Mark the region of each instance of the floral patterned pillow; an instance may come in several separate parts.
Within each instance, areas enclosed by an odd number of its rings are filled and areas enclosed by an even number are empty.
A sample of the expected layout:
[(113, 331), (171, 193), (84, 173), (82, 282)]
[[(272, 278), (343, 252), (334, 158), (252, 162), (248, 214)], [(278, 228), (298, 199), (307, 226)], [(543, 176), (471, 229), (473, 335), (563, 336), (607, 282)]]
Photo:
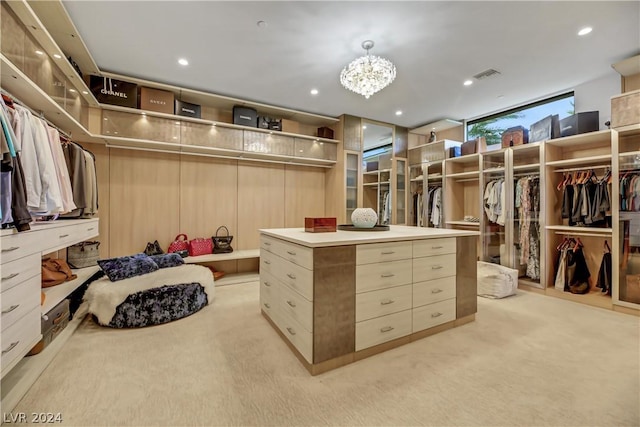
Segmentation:
[(159, 266), (150, 257), (143, 253), (133, 255), (100, 260), (96, 261), (104, 273), (108, 276), (111, 281), (117, 281), (141, 275), (150, 273), (159, 269)]
[(176, 253), (170, 253), (166, 254), (153, 255), (149, 257), (157, 264), (160, 269), (165, 268), (175, 267), (184, 264), (183, 258)]

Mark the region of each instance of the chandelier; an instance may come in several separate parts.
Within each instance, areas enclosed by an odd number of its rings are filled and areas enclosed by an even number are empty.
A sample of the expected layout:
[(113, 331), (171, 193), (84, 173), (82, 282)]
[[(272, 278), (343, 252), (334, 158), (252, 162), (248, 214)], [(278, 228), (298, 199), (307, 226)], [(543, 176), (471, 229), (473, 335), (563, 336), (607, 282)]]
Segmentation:
[(367, 51), (367, 55), (357, 58), (345, 67), (340, 74), (340, 82), (345, 88), (361, 95), (368, 99), (372, 95), (381, 90), (393, 82), (396, 76), (396, 68), (389, 60), (380, 57), (369, 55), (369, 51), (374, 45), (374, 41), (367, 40), (362, 43), (362, 47)]

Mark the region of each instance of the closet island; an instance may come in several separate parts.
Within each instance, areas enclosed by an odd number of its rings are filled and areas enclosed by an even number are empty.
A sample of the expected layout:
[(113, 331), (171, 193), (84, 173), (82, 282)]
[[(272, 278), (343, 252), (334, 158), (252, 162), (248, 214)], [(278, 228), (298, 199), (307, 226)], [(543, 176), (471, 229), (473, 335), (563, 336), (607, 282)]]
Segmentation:
[(477, 286), (476, 266), (478, 232), (446, 229), (421, 228), (391, 225), (388, 231), (347, 231), (308, 233), (302, 228), (262, 229), (260, 243), (260, 301), (262, 313), (310, 373), (315, 375), (439, 332), (471, 322), (475, 319)]

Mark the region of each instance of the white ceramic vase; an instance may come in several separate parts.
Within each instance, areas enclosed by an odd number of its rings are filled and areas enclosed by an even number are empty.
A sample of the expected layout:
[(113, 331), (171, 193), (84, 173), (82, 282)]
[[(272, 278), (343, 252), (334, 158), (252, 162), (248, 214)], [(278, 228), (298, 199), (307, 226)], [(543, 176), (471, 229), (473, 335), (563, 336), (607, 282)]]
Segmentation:
[(373, 228), (377, 222), (378, 216), (376, 212), (371, 208), (357, 208), (352, 212), (351, 219), (353, 226), (359, 228)]

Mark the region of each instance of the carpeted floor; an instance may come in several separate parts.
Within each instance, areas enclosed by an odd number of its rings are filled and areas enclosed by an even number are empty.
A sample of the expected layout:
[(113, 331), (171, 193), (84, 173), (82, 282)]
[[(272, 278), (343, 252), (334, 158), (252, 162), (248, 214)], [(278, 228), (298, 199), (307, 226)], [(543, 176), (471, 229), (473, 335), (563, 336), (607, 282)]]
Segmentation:
[(312, 378), (259, 313), (258, 282), (217, 288), (214, 304), (187, 318), (161, 326), (132, 330), (110, 330), (86, 320), (16, 408), (14, 412), (62, 412), (63, 425), (89, 426), (294, 425), (357, 425), (608, 426), (640, 426), (640, 318), (525, 292), (503, 300), (479, 299), (479, 310), (475, 322), (410, 344)]

